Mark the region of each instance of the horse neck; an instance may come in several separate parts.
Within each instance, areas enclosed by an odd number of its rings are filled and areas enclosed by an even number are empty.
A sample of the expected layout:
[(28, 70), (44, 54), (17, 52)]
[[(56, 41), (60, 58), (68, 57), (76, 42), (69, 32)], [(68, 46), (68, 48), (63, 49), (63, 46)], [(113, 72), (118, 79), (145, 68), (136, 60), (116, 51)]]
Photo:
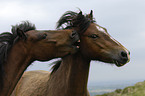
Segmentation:
[[(59, 69), (53, 74), (52, 75), (50, 79), (48, 84), (50, 85), (48, 85), (49, 87), (47, 93), (48, 91), (48, 95), (50, 91), (54, 93), (48, 96), (57, 96), (59, 93), (59, 96), (88, 96), (87, 90), (87, 86), (88, 76), (89, 72), (90, 60), (88, 60), (82, 57), (83, 56), (79, 53), (76, 53), (78, 54), (68, 56), (64, 58), (63, 59)], [(55, 89), (52, 89), (53, 88)]]
[(32, 62), (30, 57), (28, 57), (28, 54), (27, 56), (26, 51), (22, 43), (21, 42), (17, 42), (11, 49), (8, 55), (8, 57), (6, 63), (4, 65), (4, 70), (3, 89), (0, 94), (0, 96), (9, 96), (13, 90), (17, 83), (20, 78), (25, 70), (29, 65)]

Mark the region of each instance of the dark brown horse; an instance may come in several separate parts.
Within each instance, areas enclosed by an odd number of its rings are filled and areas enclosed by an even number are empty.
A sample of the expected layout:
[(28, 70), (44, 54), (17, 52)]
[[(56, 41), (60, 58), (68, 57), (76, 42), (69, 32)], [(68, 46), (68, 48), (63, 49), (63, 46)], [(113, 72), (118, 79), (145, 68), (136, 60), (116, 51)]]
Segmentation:
[(36, 60), (41, 61), (47, 61), (54, 58), (59, 57), (63, 57), (69, 54), (74, 53), (75, 53), (77, 49), (74, 43), (78, 41), (79, 39), (78, 35), (77, 35), (76, 31), (72, 30), (63, 30), (55, 31), (43, 30), (45, 31), (36, 30), (34, 25), (28, 22), (22, 22), (24, 23), (14, 26), (12, 26), (12, 33), (7, 32), (5, 33), (0, 34), (0, 96), (10, 96), (10, 95), (21, 76), (25, 70), (32, 62)]
[(56, 65), (54, 65), (54, 69), (50, 76), (49, 72), (39, 71), (34, 71), (26, 72), (23, 76), (23, 77), (18, 84), (12, 96), (89, 96), (87, 89), (88, 76), (89, 72), (90, 62), (91, 60), (95, 60), (117, 65), (118, 67), (122, 66), (128, 62), (129, 62), (130, 58), (129, 56), (130, 52), (117, 41), (110, 36), (106, 29), (102, 27), (95, 23), (93, 19), (92, 10), (89, 15), (82, 15), (82, 12), (78, 13), (73, 12), (69, 11), (69, 12), (65, 13), (60, 19), (58, 23), (58, 28), (64, 24), (67, 25), (66, 28), (71, 29), (73, 28), (79, 32), (81, 42), (80, 43), (80, 49), (77, 53), (63, 57), (61, 62), (56, 63)]

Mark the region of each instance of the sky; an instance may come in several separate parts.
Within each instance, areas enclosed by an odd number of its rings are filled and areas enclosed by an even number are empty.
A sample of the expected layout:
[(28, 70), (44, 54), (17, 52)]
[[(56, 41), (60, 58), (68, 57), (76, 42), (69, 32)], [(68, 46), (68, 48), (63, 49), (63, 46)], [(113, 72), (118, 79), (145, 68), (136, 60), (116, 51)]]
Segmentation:
[[(79, 9), (81, 9), (83, 13), (89, 14), (90, 10), (93, 10), (94, 16), (98, 24), (108, 29), (109, 34), (123, 45), (131, 52), (131, 61), (122, 67), (117, 67), (113, 65), (108, 64), (97, 61), (92, 61), (91, 63), (89, 77), (88, 83), (95, 82), (111, 81), (132, 80), (145, 80), (145, 45), (145, 0), (28, 0), (3, 0), (1, 1), (0, 2), (0, 33), (8, 31), (9, 33), (11, 30), (11, 25), (14, 25), (19, 23), (22, 21), (28, 20), (33, 23), (35, 24), (37, 29), (41, 29), (54, 30), (56, 26), (56, 23), (62, 14), (67, 11), (74, 11), (79, 12)], [(47, 70), (49, 71), (51, 67), (50, 68), (49, 63), (53, 61), (45, 62), (40, 62), (36, 61), (27, 69), (28, 71), (33, 70)]]

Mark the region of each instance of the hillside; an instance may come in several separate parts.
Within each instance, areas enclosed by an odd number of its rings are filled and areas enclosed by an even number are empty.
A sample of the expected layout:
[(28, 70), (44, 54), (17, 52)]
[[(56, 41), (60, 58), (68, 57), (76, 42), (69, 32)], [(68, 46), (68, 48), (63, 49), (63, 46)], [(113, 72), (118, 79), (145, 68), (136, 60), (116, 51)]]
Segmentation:
[(145, 96), (145, 81), (143, 82), (139, 82), (134, 85), (135, 86), (130, 86), (123, 89), (116, 89), (114, 92), (108, 93), (101, 95), (95, 95), (98, 96)]

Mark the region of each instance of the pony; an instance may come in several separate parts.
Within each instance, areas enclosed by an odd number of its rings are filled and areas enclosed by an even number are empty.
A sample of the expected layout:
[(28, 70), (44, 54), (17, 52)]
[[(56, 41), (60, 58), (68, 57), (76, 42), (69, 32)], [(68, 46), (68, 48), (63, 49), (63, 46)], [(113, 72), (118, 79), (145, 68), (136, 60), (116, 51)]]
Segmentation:
[(47, 61), (51, 59), (59, 57), (63, 57), (67, 55), (72, 54), (76, 52), (78, 48), (77, 47), (75, 44), (79, 39), (77, 32), (74, 30), (36, 30), (36, 29), (35, 25), (27, 21), (25, 21), (20, 24), (18, 24), (14, 26), (12, 26), (12, 33), (8, 32), (3, 32), (5, 33), (0, 34), (0, 96), (10, 96), (10, 95), (14, 89), (18, 81), (27, 67), (34, 61), (36, 60), (41, 61)]
[(87, 88), (88, 77), (90, 64), (91, 60), (95, 60), (107, 63), (114, 64), (118, 67), (120, 67), (124, 65), (129, 62), (130, 58), (130, 52), (122, 45), (110, 35), (109, 34), (105, 28), (97, 24), (96, 23), (93, 17), (93, 11), (91, 10), (90, 14), (86, 15), (83, 15), (81, 10), (79, 13), (78, 13), (70, 11), (67, 12), (59, 19), (57, 27), (59, 29), (73, 29), (77, 30), (78, 33), (80, 38), (80, 44), (79, 42), (80, 47), (78, 51), (74, 54), (63, 57), (62, 60), (57, 62), (52, 68), (53, 69), (51, 73), (50, 73), (46, 71), (34, 71), (26, 72), (22, 77), (18, 84), (13, 92), (12, 96), (90, 96), (88, 91)]

